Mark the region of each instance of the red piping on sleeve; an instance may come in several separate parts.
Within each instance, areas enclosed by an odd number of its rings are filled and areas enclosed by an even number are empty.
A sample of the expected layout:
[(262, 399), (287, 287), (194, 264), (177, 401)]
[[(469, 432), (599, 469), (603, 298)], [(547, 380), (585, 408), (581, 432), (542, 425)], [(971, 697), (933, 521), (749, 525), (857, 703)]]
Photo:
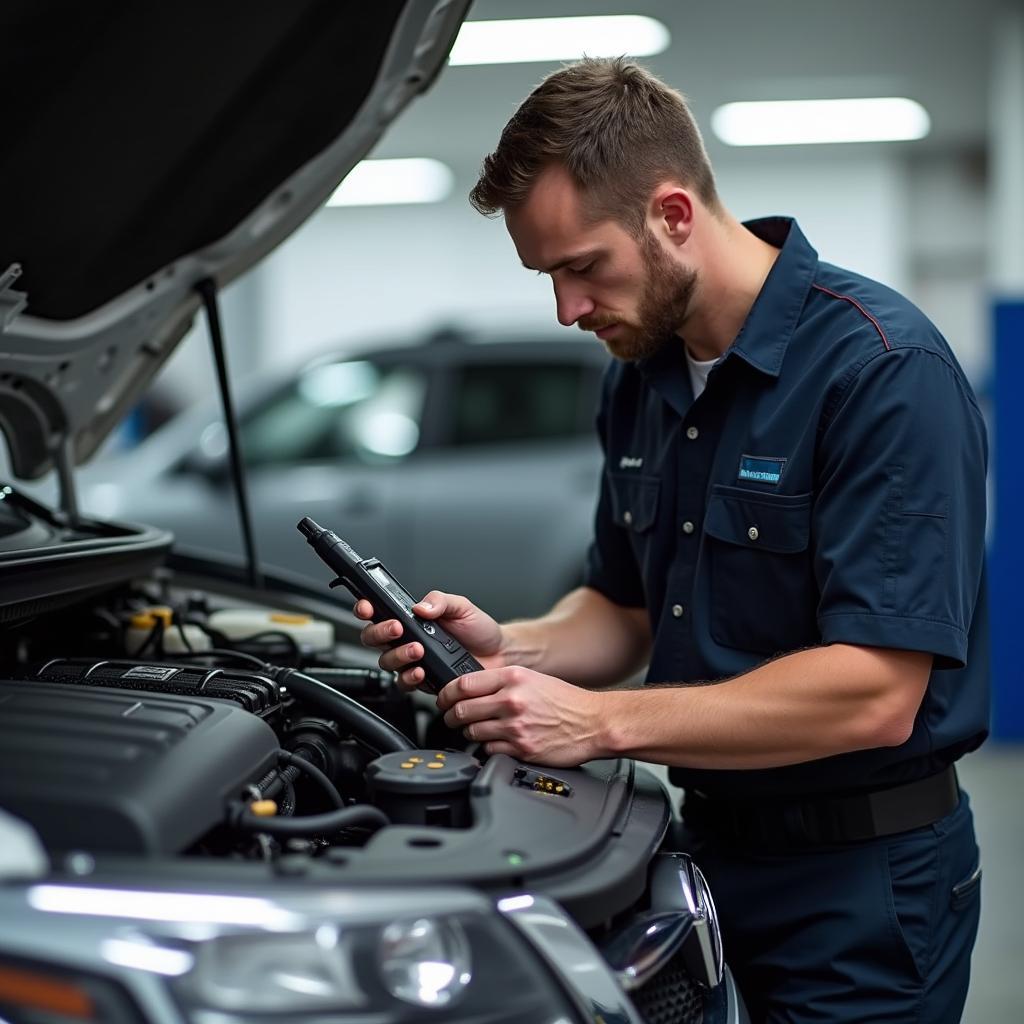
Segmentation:
[(816, 283), (811, 286), (832, 297), (848, 302), (858, 309), (858, 311), (872, 323), (877, 331), (887, 351), (891, 351), (892, 347), (889, 342), (884, 331), (876, 318), (870, 313), (853, 297), (837, 293)]

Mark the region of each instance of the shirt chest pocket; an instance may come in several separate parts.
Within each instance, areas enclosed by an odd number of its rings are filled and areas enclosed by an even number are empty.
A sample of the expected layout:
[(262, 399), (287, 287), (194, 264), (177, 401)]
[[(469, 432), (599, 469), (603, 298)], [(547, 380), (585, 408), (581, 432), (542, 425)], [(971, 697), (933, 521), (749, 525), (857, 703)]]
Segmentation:
[(648, 562), (652, 554), (653, 528), (657, 520), (659, 507), (660, 477), (635, 474), (609, 473), (609, 479), (613, 522), (626, 531), (642, 576), (648, 583), (651, 567)]
[(635, 533), (646, 533), (653, 525), (657, 515), (660, 481), (658, 477), (609, 473), (610, 477), (613, 518), (617, 525), (622, 526)]
[(722, 646), (768, 654), (784, 653), (816, 643), (820, 639), (816, 619), (818, 596), (809, 549), (812, 495), (774, 495), (721, 485), (713, 486), (704, 525), (710, 568), (711, 589), (710, 626), (712, 638)]

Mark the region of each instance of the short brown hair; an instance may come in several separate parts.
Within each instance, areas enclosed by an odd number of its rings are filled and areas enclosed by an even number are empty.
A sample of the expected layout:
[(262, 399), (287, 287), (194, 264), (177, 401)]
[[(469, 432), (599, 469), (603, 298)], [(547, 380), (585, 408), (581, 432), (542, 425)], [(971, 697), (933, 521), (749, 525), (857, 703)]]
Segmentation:
[(661, 179), (676, 178), (695, 190), (707, 207), (719, 210), (713, 174), (699, 130), (683, 97), (640, 66), (621, 57), (612, 59), (587, 58), (552, 73), (528, 96), (504, 128), (496, 150), (485, 158), (478, 182), (470, 193), (470, 203), (487, 216), (516, 206), (526, 198), (538, 175), (552, 163), (562, 164), (585, 195), (591, 216), (618, 220), (636, 235), (642, 234), (648, 197)]

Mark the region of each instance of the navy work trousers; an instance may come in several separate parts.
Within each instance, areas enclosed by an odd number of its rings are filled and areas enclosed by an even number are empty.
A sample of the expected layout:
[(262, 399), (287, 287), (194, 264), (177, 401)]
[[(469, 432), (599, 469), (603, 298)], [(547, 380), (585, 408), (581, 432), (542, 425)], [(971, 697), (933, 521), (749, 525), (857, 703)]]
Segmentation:
[(968, 988), (970, 957), (977, 933), (980, 910), (979, 857), (968, 798), (962, 793), (958, 808), (935, 824), (898, 835), (850, 844), (782, 852), (754, 851), (685, 828), (684, 842), (708, 880), (723, 928), (724, 953), (754, 1022), (800, 1022), (914, 1022), (918, 1024), (954, 1024), (960, 1020)]

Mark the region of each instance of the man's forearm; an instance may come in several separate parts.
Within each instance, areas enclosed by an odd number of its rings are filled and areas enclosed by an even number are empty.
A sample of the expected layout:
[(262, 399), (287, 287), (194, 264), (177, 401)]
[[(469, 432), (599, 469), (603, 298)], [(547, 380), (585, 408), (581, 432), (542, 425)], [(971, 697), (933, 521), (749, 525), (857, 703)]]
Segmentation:
[(859, 749), (898, 745), (907, 740), (927, 684), (932, 656), (918, 653), (837, 644), (793, 653), (742, 675), (713, 685), (656, 688), (602, 693), (600, 716), (606, 731), (601, 742), (604, 756), (623, 755), (676, 766), (710, 769), (758, 769), (803, 762)]
[(504, 624), (502, 628), (506, 640), (501, 652), (507, 665), (519, 665), (566, 679), (578, 685), (593, 688), (609, 686), (621, 681), (640, 669), (649, 655), (651, 639), (646, 610), (622, 608), (591, 588), (581, 587), (565, 596), (543, 617)]

